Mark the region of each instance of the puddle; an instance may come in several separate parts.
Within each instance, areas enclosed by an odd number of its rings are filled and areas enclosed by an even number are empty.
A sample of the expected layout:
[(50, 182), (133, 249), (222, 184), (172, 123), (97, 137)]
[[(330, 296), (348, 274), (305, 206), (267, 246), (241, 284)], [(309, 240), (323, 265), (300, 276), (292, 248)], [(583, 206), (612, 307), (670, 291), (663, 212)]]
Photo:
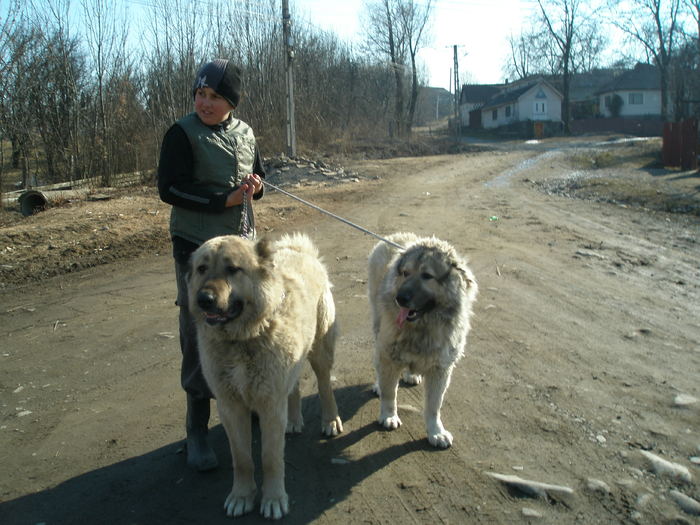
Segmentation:
[(597, 146), (615, 145), (632, 142), (649, 141), (657, 139), (659, 137), (630, 137), (628, 138), (621, 138), (614, 140), (597, 142), (592, 145)]

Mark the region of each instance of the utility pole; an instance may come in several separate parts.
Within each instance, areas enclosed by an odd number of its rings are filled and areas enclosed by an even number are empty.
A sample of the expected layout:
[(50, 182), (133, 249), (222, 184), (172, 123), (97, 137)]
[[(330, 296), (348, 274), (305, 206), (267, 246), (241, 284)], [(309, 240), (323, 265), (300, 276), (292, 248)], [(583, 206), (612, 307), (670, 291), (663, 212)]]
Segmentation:
[(457, 136), (461, 135), (462, 120), (461, 117), (461, 110), (459, 102), (461, 90), (461, 87), (459, 82), (458, 61), (458, 53), (457, 51), (458, 45), (453, 45), (454, 65), (454, 75), (455, 97), (455, 115), (457, 120), (456, 125)]
[(453, 45), (454, 67), (453, 69), (454, 73), (454, 84), (455, 88), (454, 103), (455, 115), (458, 115), (459, 111), (459, 95), (460, 89), (459, 84), (458, 61), (457, 45)]
[(289, 0), (282, 0), (282, 10), (283, 36), (286, 60), (285, 62), (286, 84), (286, 98), (287, 120), (286, 125), (287, 147), (287, 156), (291, 158), (296, 157), (296, 139), (295, 120), (294, 97), (294, 85), (293, 64), (294, 54), (293, 41), (291, 33), (291, 17), (289, 11)]

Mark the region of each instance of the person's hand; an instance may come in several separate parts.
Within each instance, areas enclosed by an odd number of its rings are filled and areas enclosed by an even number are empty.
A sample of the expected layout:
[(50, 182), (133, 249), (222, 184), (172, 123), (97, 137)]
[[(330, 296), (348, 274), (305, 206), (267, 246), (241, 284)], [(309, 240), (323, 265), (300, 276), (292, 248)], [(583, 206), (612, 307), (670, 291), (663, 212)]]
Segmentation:
[(248, 184), (253, 190), (250, 196), (256, 194), (261, 190), (263, 186), (263, 182), (260, 176), (256, 174), (250, 174), (243, 178), (243, 183)]
[(257, 174), (249, 174), (243, 178), (241, 184), (232, 192), (228, 196), (224, 207), (230, 207), (240, 205), (243, 203), (244, 195), (250, 200), (252, 199), (253, 195), (261, 190), (263, 185), (262, 180)]

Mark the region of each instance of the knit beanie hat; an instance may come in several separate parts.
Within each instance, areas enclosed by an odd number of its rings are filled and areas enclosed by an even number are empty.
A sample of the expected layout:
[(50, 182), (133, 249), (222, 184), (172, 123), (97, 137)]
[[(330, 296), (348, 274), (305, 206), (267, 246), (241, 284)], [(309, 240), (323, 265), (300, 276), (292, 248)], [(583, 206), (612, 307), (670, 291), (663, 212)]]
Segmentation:
[(233, 107), (237, 107), (240, 100), (242, 87), (241, 72), (239, 68), (228, 61), (224, 59), (215, 59), (202, 67), (197, 74), (193, 88), (193, 97), (198, 88), (208, 87), (212, 89), (227, 100)]

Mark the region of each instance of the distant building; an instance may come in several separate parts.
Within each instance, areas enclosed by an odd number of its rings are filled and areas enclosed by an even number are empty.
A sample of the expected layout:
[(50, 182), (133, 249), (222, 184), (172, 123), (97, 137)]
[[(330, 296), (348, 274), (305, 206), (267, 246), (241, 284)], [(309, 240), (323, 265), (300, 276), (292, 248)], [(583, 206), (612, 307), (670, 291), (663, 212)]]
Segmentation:
[(481, 121), (480, 114), (473, 112), (483, 107), (490, 98), (498, 94), (504, 86), (500, 84), (481, 85), (475, 84), (464, 84), (461, 89), (459, 101), (462, 127), (469, 127), (476, 128), (481, 127)]
[(487, 129), (514, 124), (518, 122), (535, 121), (561, 122), (561, 114), (562, 94), (546, 80), (538, 79), (510, 84), (503, 86), (499, 93), (489, 98), (480, 110), (482, 126)]
[(657, 117), (661, 116), (661, 82), (658, 68), (653, 65), (638, 63), (634, 68), (621, 74), (600, 89), (597, 94), (600, 114), (606, 117), (616, 116), (623, 117), (645, 117), (652, 116)]

